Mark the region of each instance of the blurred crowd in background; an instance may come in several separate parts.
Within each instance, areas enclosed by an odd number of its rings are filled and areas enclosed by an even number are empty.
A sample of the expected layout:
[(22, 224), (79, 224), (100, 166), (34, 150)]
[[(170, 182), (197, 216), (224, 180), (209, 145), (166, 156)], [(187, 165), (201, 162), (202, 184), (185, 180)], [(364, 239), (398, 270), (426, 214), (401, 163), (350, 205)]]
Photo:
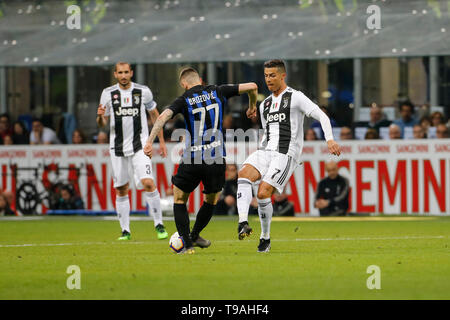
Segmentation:
[[(417, 107), (408, 101), (399, 104), (397, 111), (398, 116), (394, 121), (389, 120), (383, 108), (374, 104), (369, 108), (370, 120), (366, 121), (353, 122), (351, 126), (342, 126), (328, 110), (325, 106), (320, 107), (329, 116), (333, 129), (335, 140), (348, 140), (357, 139), (361, 140), (376, 139), (411, 139), (450, 138), (450, 121), (444, 111), (432, 111), (428, 105)], [(108, 143), (109, 135), (108, 131), (99, 131), (89, 137), (84, 131), (77, 126), (77, 121), (74, 116), (66, 114), (62, 116), (57, 128), (52, 128), (51, 123), (39, 118), (33, 118), (29, 116), (21, 116), (17, 119), (11, 119), (8, 113), (0, 114), (0, 144), (5, 145), (21, 145), (28, 144), (32, 145), (47, 144), (65, 144)], [(223, 130), (240, 128), (246, 130), (250, 128), (259, 129), (260, 125), (259, 119), (247, 119), (244, 112), (240, 114), (228, 113), (223, 116)], [(307, 120), (305, 124), (304, 138), (306, 141), (323, 140), (323, 132), (318, 121)], [(172, 130), (179, 129), (184, 129), (184, 123), (181, 118), (177, 117), (168, 122), (163, 130), (166, 141), (171, 141)]]
[(0, 143), (3, 145), (25, 145), (72, 144), (76, 144), (97, 143), (101, 144), (109, 142), (109, 136), (108, 132), (102, 131), (98, 131), (94, 136), (88, 137), (83, 130), (76, 126), (76, 121), (74, 117), (62, 117), (58, 128), (52, 128), (51, 124), (47, 123), (44, 119), (38, 118), (33, 118), (30, 116), (21, 116), (17, 119), (11, 119), (8, 113), (0, 114)]

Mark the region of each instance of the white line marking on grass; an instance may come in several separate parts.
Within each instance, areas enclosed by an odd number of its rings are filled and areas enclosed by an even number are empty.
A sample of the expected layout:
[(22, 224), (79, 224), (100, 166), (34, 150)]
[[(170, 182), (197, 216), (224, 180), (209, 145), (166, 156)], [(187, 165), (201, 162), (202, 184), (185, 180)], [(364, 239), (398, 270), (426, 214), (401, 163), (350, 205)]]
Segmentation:
[(45, 218), (42, 216), (30, 216), (32, 217), (26, 216), (5, 216), (0, 218), (0, 221), (29, 221), (42, 220)]
[[(271, 239), (271, 241), (279, 242), (298, 241), (345, 241), (388, 240), (402, 240), (425, 239), (442, 239), (447, 237), (440, 235), (438, 236), (414, 236), (392, 237), (348, 237), (338, 238), (340, 237), (332, 238), (307, 238), (285, 239)], [(21, 247), (41, 247), (64, 246), (74, 246), (97, 245), (126, 245), (128, 244), (133, 245), (150, 244), (154, 244), (155, 241), (137, 241), (135, 242), (91, 242), (69, 243), (45, 243), (23, 244), (8, 244), (0, 245), (0, 248)], [(238, 240), (213, 240), (213, 242), (221, 243), (232, 242), (239, 243), (243, 243)]]
[[(85, 217), (91, 219), (96, 218), (96, 220), (112, 221), (116, 221), (118, 220), (117, 216), (113, 215), (115, 216), (107, 216), (101, 217), (103, 216)], [(148, 216), (130, 216), (130, 221), (153, 221), (153, 218)], [(162, 219), (164, 221), (172, 221), (175, 219), (172, 217), (163, 216)], [(190, 217), (190, 220), (195, 220), (195, 217)]]
[(41, 247), (62, 246), (75, 246), (94, 245), (115, 245), (136, 244), (149, 244), (153, 242), (126, 242), (128, 243), (122, 242), (82, 242), (80, 243), (46, 243), (24, 244), (12, 244), (0, 245), (0, 248), (13, 247)]
[(298, 238), (294, 240), (296, 241), (350, 241), (371, 240), (401, 240), (422, 239), (439, 239), (446, 238), (443, 236), (404, 236), (402, 237), (371, 237), (351, 238), (347, 237), (341, 238), (338, 237), (334, 238)]
[[(360, 221), (371, 222), (376, 221), (393, 222), (402, 221), (400, 222), (411, 221), (429, 221), (438, 220), (441, 216), (432, 215), (434, 216), (360, 216), (330, 217), (321, 217), (317, 216), (313, 217), (312, 216), (296, 217), (273, 217), (271, 221), (294, 222), (347, 222)], [(259, 218), (254, 218), (254, 221), (259, 221)]]
[[(307, 238), (285, 239), (271, 239), (271, 241), (276, 242), (304, 241), (357, 241), (364, 240), (362, 241), (373, 240), (401, 240), (424, 239), (439, 239), (446, 238), (446, 236), (438, 235), (440, 236), (414, 236), (392, 237), (354, 237), (356, 238), (348, 237), (341, 237), (343, 238), (338, 237), (334, 238)], [(212, 242), (235, 242), (240, 240), (218, 240)]]

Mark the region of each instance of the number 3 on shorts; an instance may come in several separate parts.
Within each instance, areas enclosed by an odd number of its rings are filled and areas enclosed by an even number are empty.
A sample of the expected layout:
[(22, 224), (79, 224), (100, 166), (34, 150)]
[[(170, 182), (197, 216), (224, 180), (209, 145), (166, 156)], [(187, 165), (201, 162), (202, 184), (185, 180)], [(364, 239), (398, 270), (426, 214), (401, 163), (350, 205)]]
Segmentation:
[(272, 175), (271, 178), (271, 179), (275, 179), (274, 178), (278, 173), (280, 173), (281, 170), (279, 169), (275, 169), (277, 172)]
[(146, 165), (146, 174), (150, 175), (151, 173), (151, 166), (150, 165)]

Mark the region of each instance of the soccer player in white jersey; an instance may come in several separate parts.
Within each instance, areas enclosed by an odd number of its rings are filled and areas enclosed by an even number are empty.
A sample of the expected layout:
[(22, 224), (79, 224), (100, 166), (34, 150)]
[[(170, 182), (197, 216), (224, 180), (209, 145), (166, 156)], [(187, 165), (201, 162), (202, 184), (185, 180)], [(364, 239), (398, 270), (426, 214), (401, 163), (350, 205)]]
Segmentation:
[(271, 197), (275, 191), (282, 192), (296, 167), (300, 162), (303, 144), (303, 121), (305, 115), (320, 121), (330, 153), (340, 156), (340, 148), (333, 138), (332, 130), (329, 119), (325, 113), (314, 103), (301, 92), (288, 87), (285, 82), (286, 72), (284, 61), (276, 59), (265, 62), (264, 67), (265, 82), (272, 94), (264, 100), (254, 112), (258, 112), (264, 132), (259, 148), (247, 158), (238, 174), (237, 205), (239, 217), (238, 238), (241, 240), (252, 233), (252, 229), (248, 224), (248, 215), (249, 205), (252, 199), (252, 183), (260, 182), (257, 194), (258, 209), (261, 225), (261, 234), (257, 252), (268, 252), (270, 248), (270, 227), (273, 211)]
[[(118, 83), (103, 90), (99, 107), (97, 111), (97, 125), (104, 128), (110, 116), (110, 154), (113, 178), (116, 195), (116, 209), (123, 235), (117, 240), (131, 240), (130, 223), (130, 206), (128, 194), (129, 186), (129, 167), (133, 172), (137, 189), (143, 189), (149, 213), (153, 218), (158, 239), (166, 239), (168, 235), (163, 224), (160, 203), (160, 195), (155, 185), (152, 167), (151, 159), (143, 154), (143, 147), (149, 134), (147, 118), (147, 111), (153, 124), (159, 115), (151, 90), (146, 86), (132, 82), (133, 72), (129, 63), (125, 62), (118, 62), (115, 67), (114, 77), (117, 79)], [(162, 130), (158, 135), (160, 143), (160, 153), (163, 157), (167, 157), (167, 150), (164, 140)]]

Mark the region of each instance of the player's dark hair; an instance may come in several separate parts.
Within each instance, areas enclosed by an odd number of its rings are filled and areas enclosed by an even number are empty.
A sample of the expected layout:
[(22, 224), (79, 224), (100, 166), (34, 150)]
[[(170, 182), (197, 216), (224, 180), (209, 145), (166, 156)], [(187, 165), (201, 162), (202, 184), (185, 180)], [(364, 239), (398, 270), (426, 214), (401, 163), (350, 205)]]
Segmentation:
[(275, 67), (279, 69), (280, 71), (285, 72), (286, 72), (285, 62), (279, 59), (271, 59), (273, 60), (269, 60), (264, 63), (264, 68), (275, 68)]
[(194, 68), (190, 67), (186, 67), (184, 68), (180, 71), (179, 80), (180, 80), (189, 75), (193, 73), (197, 74), (198, 76), (199, 74)]
[(128, 65), (131, 72), (132, 69), (131, 64), (127, 62), (120, 61), (116, 63), (114, 69), (115, 73), (117, 70), (117, 66), (120, 65)]

